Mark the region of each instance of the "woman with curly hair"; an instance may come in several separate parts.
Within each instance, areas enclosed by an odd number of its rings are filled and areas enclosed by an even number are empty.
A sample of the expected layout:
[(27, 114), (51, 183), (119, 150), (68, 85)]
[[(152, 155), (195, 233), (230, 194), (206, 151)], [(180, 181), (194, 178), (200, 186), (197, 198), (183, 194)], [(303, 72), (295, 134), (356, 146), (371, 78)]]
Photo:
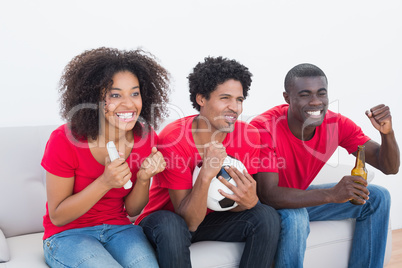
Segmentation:
[[(46, 169), (47, 205), (43, 222), (45, 231), (43, 247), (46, 261), (50, 267), (158, 267), (156, 256), (141, 227), (137, 225), (133, 225), (128, 217), (138, 215), (148, 202), (149, 195), (150, 177), (164, 170), (166, 164), (161, 153), (155, 149), (157, 136), (153, 130), (167, 113), (167, 107), (169, 88), (169, 73), (157, 63), (152, 55), (141, 50), (125, 51), (108, 48), (99, 48), (84, 52), (72, 59), (65, 69), (60, 81), (61, 103), (61, 114), (67, 122), (52, 133), (47, 144), (41, 165)], [(106, 144), (112, 140), (118, 149), (120, 157), (112, 162), (109, 160)], [(123, 187), (130, 179), (134, 184), (129, 190)]]

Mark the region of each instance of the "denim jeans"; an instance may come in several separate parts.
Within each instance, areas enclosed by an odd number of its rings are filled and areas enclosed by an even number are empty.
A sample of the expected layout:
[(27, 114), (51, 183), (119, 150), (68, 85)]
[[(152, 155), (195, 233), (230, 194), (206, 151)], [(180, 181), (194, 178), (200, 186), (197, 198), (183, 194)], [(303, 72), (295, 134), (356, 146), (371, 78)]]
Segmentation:
[[(383, 266), (387, 238), (390, 207), (390, 196), (388, 190), (382, 187), (375, 185), (368, 185), (368, 189), (370, 193), (369, 198), (364, 205), (354, 205), (349, 202), (339, 204), (333, 203), (312, 207), (297, 209), (283, 209), (277, 211), (281, 216), (281, 233), (277, 253), (275, 257), (275, 268), (281, 268), (285, 267), (290, 268), (303, 267), (304, 254), (306, 249), (306, 241), (310, 230), (309, 225), (309, 221), (340, 220), (350, 218), (355, 218), (356, 222), (352, 245), (352, 249), (348, 266), (350, 268), (378, 268)], [(315, 189), (332, 188), (335, 184), (309, 186), (308, 190)]]
[(173, 212), (167, 211), (157, 211), (144, 218), (140, 223), (143, 228), (146, 235), (156, 250), (160, 267), (180, 268), (191, 267), (190, 254), (189, 248), (192, 243), (200, 241), (215, 241), (238, 242), (245, 242), (245, 246), (240, 263), (240, 267), (270, 267), (275, 255), (280, 229), (280, 218), (277, 212), (271, 207), (258, 203), (254, 208), (241, 212), (215, 212), (209, 213), (201, 223), (195, 232), (190, 232), (183, 218)]
[(152, 247), (145, 236), (141, 227), (132, 224), (124, 225), (104, 225), (67, 230), (52, 236), (43, 241), (43, 245), (46, 263), (51, 267), (78, 267), (82, 268), (91, 267), (158, 267), (156, 256)]

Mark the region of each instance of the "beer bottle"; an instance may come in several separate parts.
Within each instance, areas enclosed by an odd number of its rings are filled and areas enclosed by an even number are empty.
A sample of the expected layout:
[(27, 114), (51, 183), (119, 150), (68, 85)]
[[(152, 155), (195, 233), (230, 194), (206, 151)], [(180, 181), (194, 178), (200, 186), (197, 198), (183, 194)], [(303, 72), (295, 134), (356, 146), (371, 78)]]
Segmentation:
[(359, 176), (366, 180), (367, 180), (367, 170), (365, 166), (365, 146), (363, 145), (359, 145), (358, 148), (358, 150), (356, 158), (356, 162), (354, 167), (351, 172), (351, 175), (355, 176)]
[[(367, 170), (365, 166), (365, 146), (363, 145), (359, 145), (358, 148), (358, 150), (356, 158), (356, 162), (354, 167), (351, 172), (351, 175), (355, 176), (359, 176), (366, 180), (367, 180)], [(349, 201), (353, 204), (358, 205), (353, 199)]]

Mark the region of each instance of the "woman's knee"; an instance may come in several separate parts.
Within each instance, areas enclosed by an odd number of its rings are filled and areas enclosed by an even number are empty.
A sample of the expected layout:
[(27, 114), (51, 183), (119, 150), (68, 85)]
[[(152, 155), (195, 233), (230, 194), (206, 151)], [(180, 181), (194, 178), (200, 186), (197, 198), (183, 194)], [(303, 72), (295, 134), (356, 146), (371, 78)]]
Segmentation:
[(105, 265), (105, 267), (119, 267), (118, 263), (109, 253), (98, 240), (89, 235), (82, 234), (78, 235), (70, 235), (64, 236), (61, 234), (57, 234), (44, 241), (44, 253), (46, 262), (50, 267), (100, 267), (101, 265)]

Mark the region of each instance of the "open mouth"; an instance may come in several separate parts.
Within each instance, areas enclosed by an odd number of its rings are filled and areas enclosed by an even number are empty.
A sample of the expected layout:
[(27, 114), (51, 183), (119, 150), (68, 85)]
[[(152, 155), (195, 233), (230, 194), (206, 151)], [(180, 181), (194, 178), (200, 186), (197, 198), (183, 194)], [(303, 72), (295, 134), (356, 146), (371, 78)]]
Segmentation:
[(321, 111), (308, 111), (306, 112), (310, 115), (317, 116), (321, 114)]
[(320, 117), (322, 113), (322, 110), (313, 110), (311, 111), (306, 111), (307, 114), (312, 117)]
[(227, 122), (232, 123), (236, 122), (237, 118), (237, 116), (235, 115), (225, 115), (224, 117)]
[(135, 118), (136, 113), (132, 112), (124, 112), (119, 113), (116, 113), (117, 116), (120, 120), (125, 121), (125, 122), (134, 120)]

